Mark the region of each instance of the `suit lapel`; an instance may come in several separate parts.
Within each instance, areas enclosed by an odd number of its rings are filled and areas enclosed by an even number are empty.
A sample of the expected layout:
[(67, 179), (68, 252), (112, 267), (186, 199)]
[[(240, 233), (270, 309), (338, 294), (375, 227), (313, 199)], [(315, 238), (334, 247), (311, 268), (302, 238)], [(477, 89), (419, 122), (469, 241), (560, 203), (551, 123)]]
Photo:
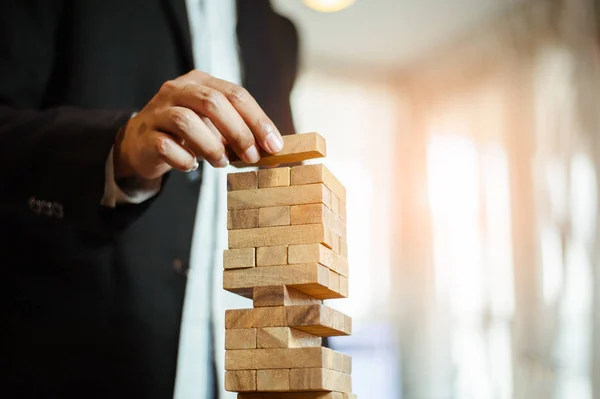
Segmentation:
[(194, 68), (194, 64), (189, 23), (185, 0), (162, 0), (167, 14), (173, 29), (177, 35), (179, 51), (181, 55), (185, 70), (189, 70)]

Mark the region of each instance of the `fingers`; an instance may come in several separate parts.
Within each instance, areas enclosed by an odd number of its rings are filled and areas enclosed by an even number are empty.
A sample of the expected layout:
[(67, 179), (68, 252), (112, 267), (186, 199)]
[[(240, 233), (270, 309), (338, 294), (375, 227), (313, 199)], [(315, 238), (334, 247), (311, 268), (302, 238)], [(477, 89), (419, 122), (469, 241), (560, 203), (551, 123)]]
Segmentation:
[(155, 132), (155, 137), (156, 149), (159, 157), (167, 164), (171, 167), (178, 170), (186, 172), (194, 170), (198, 168), (198, 162), (195, 156), (176, 142), (176, 139), (169, 135), (161, 132)]
[(212, 77), (208, 77), (205, 82), (206, 85), (224, 94), (228, 100), (236, 110), (253, 133), (256, 141), (260, 146), (268, 152), (273, 154), (279, 152), (283, 147), (283, 141), (280, 133), (274, 124), (246, 89), (230, 82)]
[(255, 100), (245, 89), (230, 82), (215, 78), (203, 72), (195, 70), (187, 74), (164, 84), (160, 91), (168, 97), (171, 103), (177, 106), (190, 109), (210, 121), (205, 123), (223, 145), (225, 144), (238, 154), (241, 159), (247, 163), (256, 163), (260, 158), (259, 147), (270, 153), (278, 153), (283, 147), (283, 141), (280, 133)]
[(209, 118), (205, 117), (201, 117), (201, 119), (211, 131), (224, 146), (227, 145), (227, 141), (225, 138), (218, 130), (210, 120)]
[[(159, 113), (157, 119), (157, 128), (176, 137), (173, 142), (178, 143), (179, 148), (187, 147), (192, 152), (192, 156), (204, 158), (215, 167), (224, 167), (228, 165), (229, 161), (226, 155), (224, 145), (201, 119), (198, 115), (189, 109), (182, 107), (170, 107)], [(181, 146), (181, 140), (185, 140), (185, 146)]]
[(191, 109), (201, 115), (208, 117), (221, 134), (225, 137), (229, 146), (237, 153), (244, 162), (249, 163), (256, 163), (260, 158), (259, 152), (253, 134), (239, 114), (223, 94), (216, 90), (209, 87), (192, 84), (188, 84), (181, 90), (173, 94), (173, 100), (176, 105)]

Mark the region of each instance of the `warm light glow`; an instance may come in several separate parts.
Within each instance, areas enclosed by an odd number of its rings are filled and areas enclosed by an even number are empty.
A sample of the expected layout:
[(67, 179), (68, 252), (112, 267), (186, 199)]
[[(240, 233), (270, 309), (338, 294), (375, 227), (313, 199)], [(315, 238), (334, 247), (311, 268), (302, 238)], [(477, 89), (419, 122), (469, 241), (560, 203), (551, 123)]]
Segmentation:
[(336, 12), (344, 9), (352, 5), (356, 0), (304, 0), (304, 3), (309, 7), (317, 11), (324, 12)]

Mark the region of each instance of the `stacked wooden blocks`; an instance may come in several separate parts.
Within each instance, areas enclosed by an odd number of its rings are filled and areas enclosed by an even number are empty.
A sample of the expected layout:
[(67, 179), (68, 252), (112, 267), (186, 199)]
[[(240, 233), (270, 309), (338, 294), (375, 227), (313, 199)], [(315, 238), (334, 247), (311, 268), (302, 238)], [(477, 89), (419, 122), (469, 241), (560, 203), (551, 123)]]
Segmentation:
[[(254, 308), (227, 310), (226, 315), (225, 385), (228, 391), (239, 392), (238, 399), (351, 399), (351, 357), (322, 346), (322, 337), (349, 335), (351, 331), (351, 319), (342, 313), (324, 305), (322, 299), (348, 297), (348, 269), (345, 218), (346, 190), (323, 164), (265, 169), (228, 175), (228, 214), (229, 248), (224, 254), (224, 289), (252, 299)], [(260, 160), (263, 165), (284, 164), (326, 155), (324, 139), (315, 133), (285, 137), (283, 151), (275, 156), (266, 156)]]

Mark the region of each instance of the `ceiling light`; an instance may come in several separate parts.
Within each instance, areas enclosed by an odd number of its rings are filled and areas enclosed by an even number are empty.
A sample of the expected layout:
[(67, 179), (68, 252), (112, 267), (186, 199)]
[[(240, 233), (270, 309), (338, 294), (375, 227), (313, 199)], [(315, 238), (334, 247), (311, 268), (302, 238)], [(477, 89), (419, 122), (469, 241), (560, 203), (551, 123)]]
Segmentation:
[(309, 7), (317, 11), (324, 12), (336, 12), (346, 8), (353, 4), (356, 0), (304, 0), (304, 3)]

